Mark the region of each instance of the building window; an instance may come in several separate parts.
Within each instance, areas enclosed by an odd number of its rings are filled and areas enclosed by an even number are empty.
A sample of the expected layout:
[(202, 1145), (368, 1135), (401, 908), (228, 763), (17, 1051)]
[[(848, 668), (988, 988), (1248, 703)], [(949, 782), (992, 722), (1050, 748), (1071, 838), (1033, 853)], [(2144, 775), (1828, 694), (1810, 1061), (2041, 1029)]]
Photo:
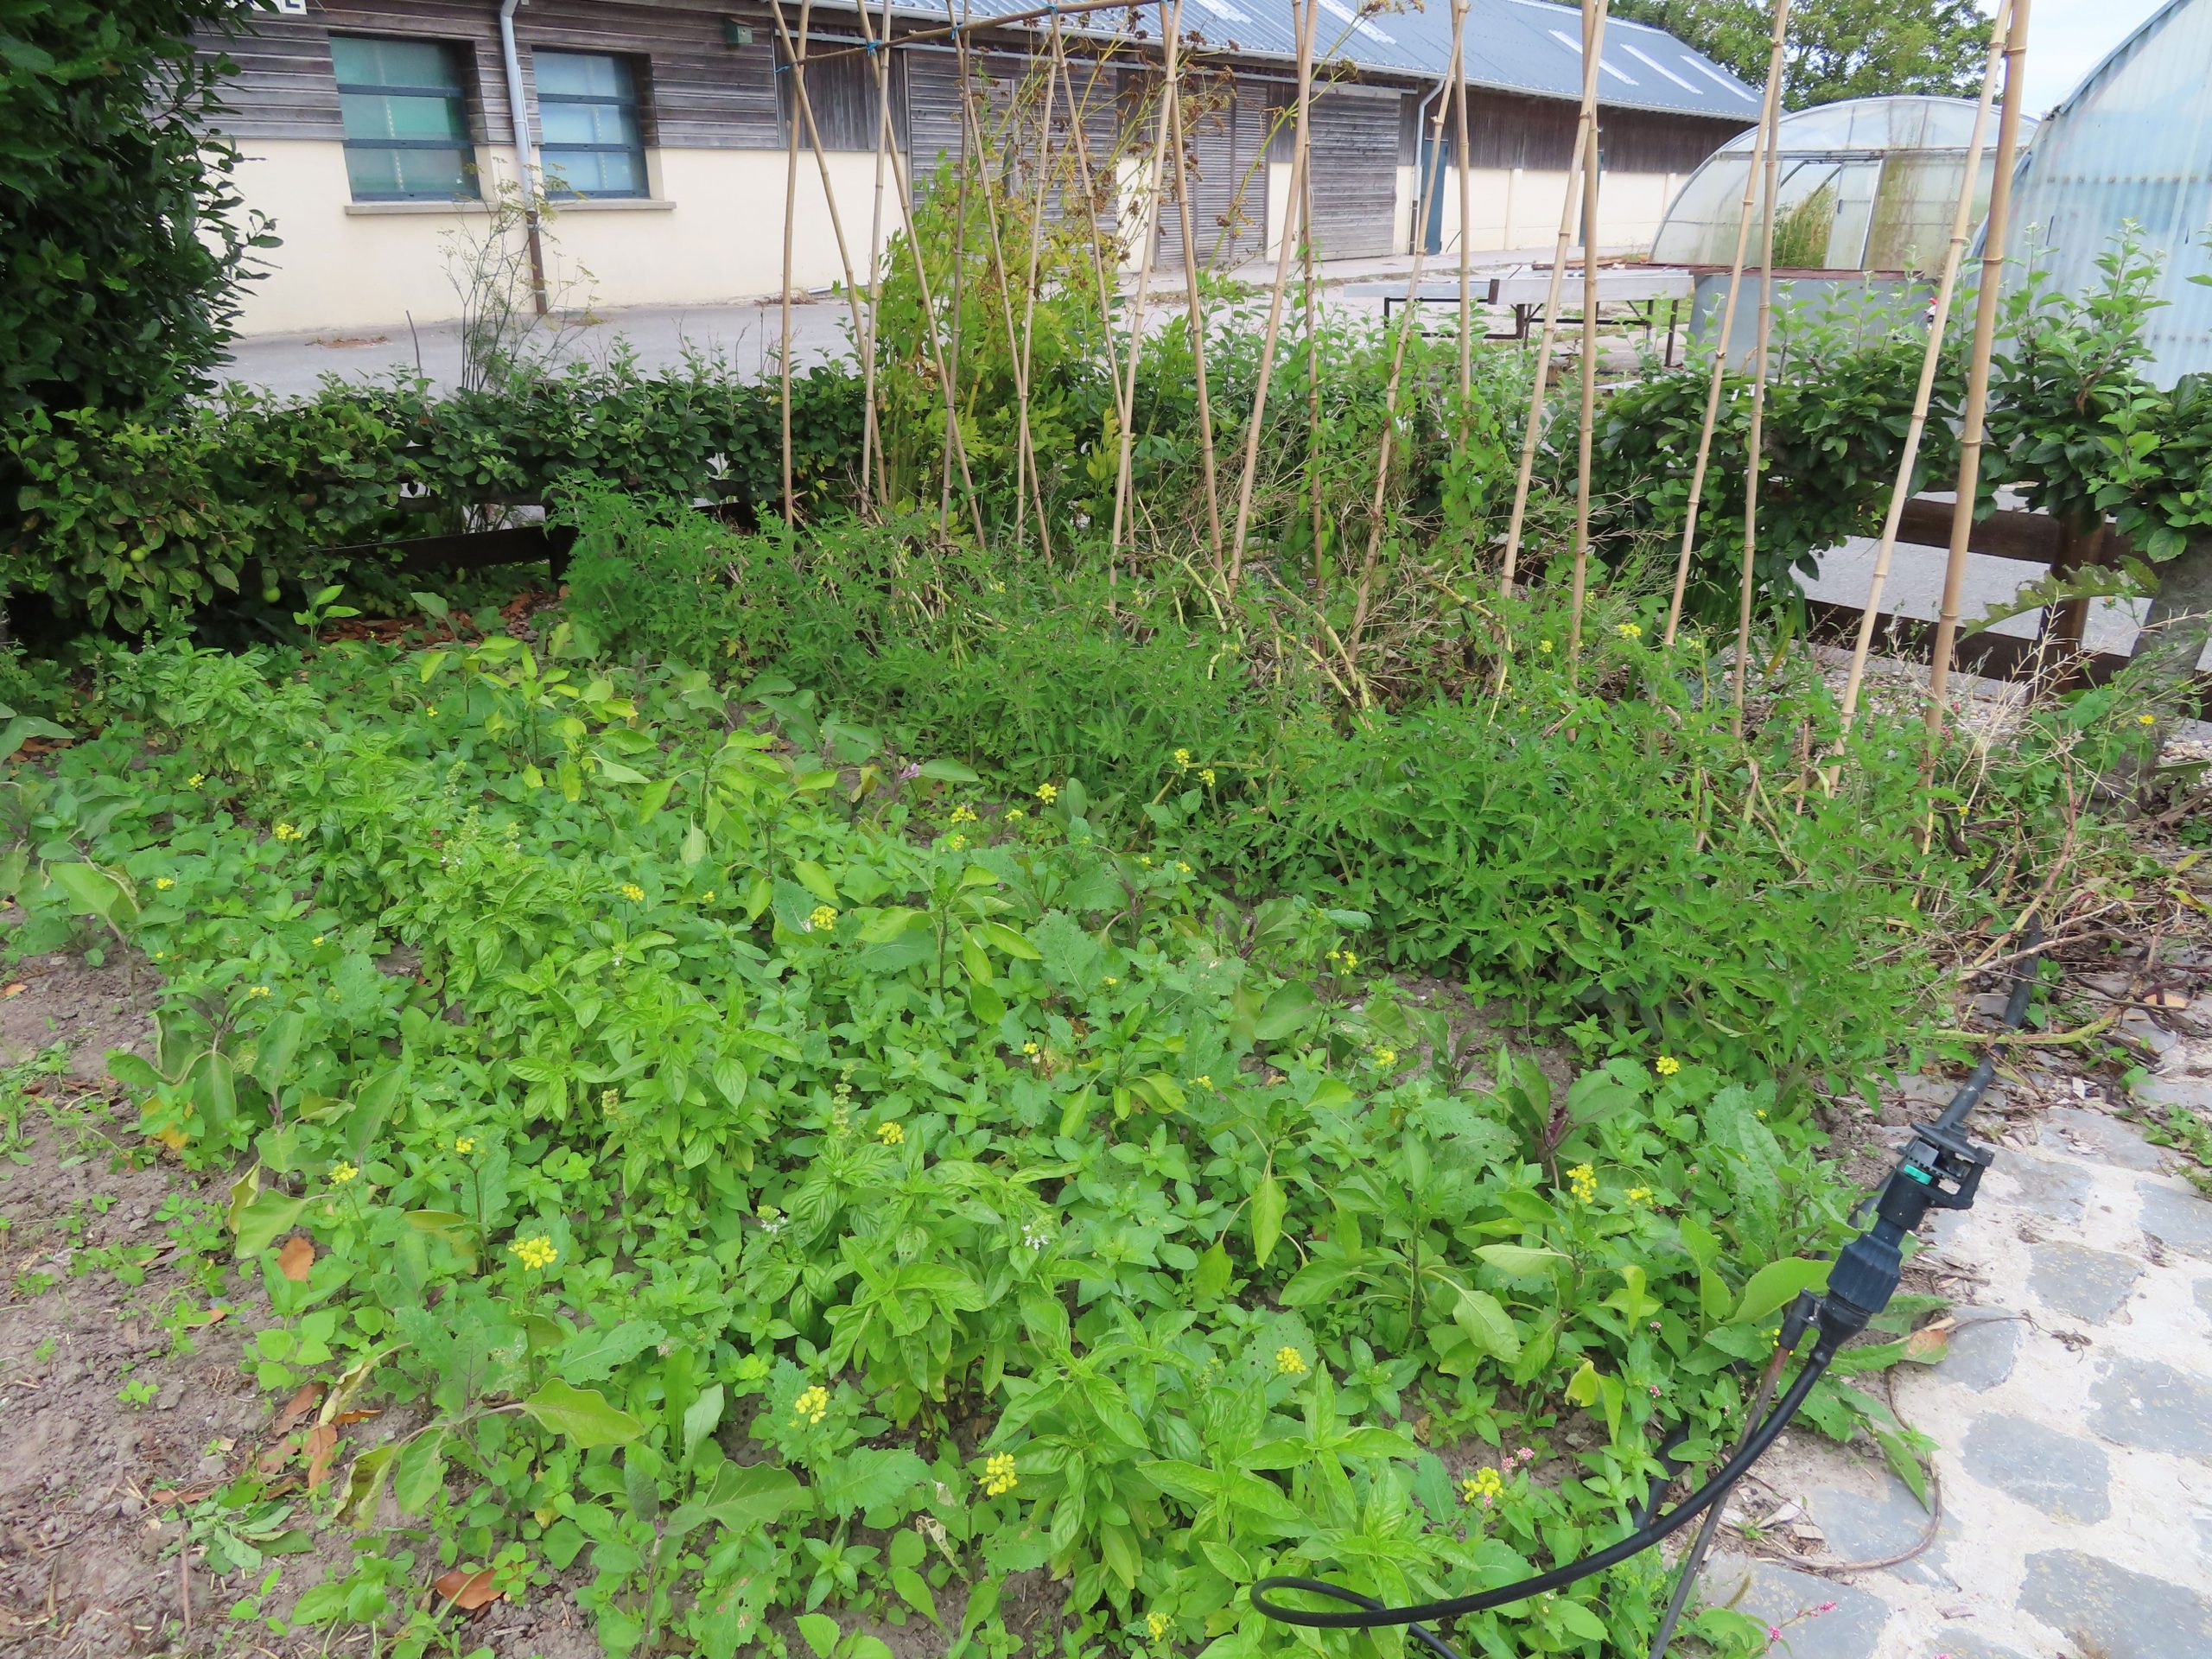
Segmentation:
[(348, 174), (354, 199), (364, 200), (470, 198), (479, 194), (460, 51), (436, 41), (332, 36), (330, 42), (341, 108)]
[(626, 60), (609, 54), (538, 50), (534, 56), (543, 169), (549, 194), (583, 197), (640, 197), (647, 193), (642, 124), (634, 73)]

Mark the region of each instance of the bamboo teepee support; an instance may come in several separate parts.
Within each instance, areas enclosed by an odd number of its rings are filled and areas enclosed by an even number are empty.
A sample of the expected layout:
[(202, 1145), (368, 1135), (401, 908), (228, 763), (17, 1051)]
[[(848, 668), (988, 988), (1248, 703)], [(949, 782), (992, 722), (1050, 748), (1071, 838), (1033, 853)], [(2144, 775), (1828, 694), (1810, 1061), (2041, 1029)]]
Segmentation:
[[(797, 523), (794, 479), (791, 363), (792, 349), (791, 291), (793, 278), (796, 188), (798, 168), (800, 122), (795, 118), (789, 123), (785, 201), (784, 207), (781, 274), (779, 378), (781, 447), (781, 490), (783, 515), (787, 524)], [(810, 34), (812, 0), (802, 0), (799, 52), (789, 67), (796, 80), (803, 83), (804, 71), (804, 43)]]
[[(1977, 103), (1948, 242), (1932, 310), (1914, 403), (1878, 548), (1840, 704), (1839, 744), (1853, 725), (1873, 635), (1906, 502), (1912, 493), (1936, 379), (1943, 351), (1959, 270), (1974, 227), (1974, 207), (1991, 109), (1995, 99), (2014, 0), (1998, 0), (1980, 97)], [(1832, 766), (1823, 772), (1825, 785), (1832, 791), (1837, 775)]]
[[(1022, 452), (1029, 456), (1033, 474), (1037, 471), (1031, 429), (1028, 390), (1033, 366), (1033, 329), (1047, 188), (1052, 174), (1052, 123), (1058, 79), (1056, 67), (1049, 67), (1046, 73), (1035, 164), (1035, 190), (1032, 207), (1020, 336), (1016, 351), (1018, 381), (1021, 392), (1020, 443)], [(1052, 556), (1052, 545), (1039, 478), (1037, 484), (1039, 505), (1038, 527), (1041, 550), (1048, 562)], [(1026, 499), (1017, 491), (1016, 545), (1023, 542)], [(1052, 22), (1053, 45), (1051, 65), (1058, 65), (1060, 22), (1056, 16)]]
[[(1501, 594), (1510, 598), (1514, 584), (1533, 471), (1548, 386), (1550, 360), (1557, 340), (1557, 319), (1566, 262), (1577, 225), (1580, 187), (1586, 170), (1586, 156), (1593, 143), (1599, 67), (1597, 54), (1585, 51), (1580, 107), (1546, 297), (1544, 323), (1540, 334), (1534, 384), (1522, 444), (1501, 570)], [(1592, 252), (1585, 250), (1586, 264)]]
[[(941, 527), (949, 521), (951, 491), (952, 460), (950, 435), (958, 419), (958, 386), (964, 331), (964, 294), (971, 157), (968, 137), (968, 123), (963, 119), (960, 133), (957, 162), (958, 181), (955, 208), (949, 343), (950, 354), (945, 365), (948, 416), (948, 442), (942, 452), (940, 516)], [(972, 91), (965, 34), (955, 24), (948, 32), (954, 41), (960, 98), (965, 102)], [(952, 18), (952, 0), (944, 0), (948, 19)]]
[(1755, 338), (1751, 401), (1746, 448), (1745, 496), (1738, 622), (1731, 677), (1732, 734), (1740, 739), (1744, 727), (1745, 689), (1755, 569), (1757, 517), (1772, 313), (1774, 249), (1778, 188), (1778, 99), (1775, 121), (1770, 123), (1763, 169), (1762, 243), (1759, 299)]
[[(1125, 368), (1127, 389), (1121, 405), (1133, 416), (1147, 303), (1155, 260), (1159, 210), (1164, 190), (1164, 165), (1173, 106), (1179, 98), (1177, 48), (1182, 0), (1160, 1), (1165, 56), (1164, 88), (1157, 120), (1139, 240), (1138, 274)], [(1134, 419), (1124, 418), (1119, 435), (1116, 494), (1109, 543), (1109, 561), (1119, 557), (1124, 529), (1131, 527)]]
[[(837, 250), (855, 342), (862, 336), (862, 317), (854, 266), (849, 253), (833, 181), (803, 74), (795, 71), (793, 74), (794, 117), (805, 125), (808, 143), (817, 163), (825, 203)], [(776, 27), (788, 61), (798, 65), (801, 51), (794, 48), (782, 0), (770, 0)], [(875, 423), (864, 419), (864, 444), (861, 460), (861, 507), (864, 513), (868, 508), (870, 457), (865, 443)], [(790, 281), (786, 272), (785, 297), (788, 303)], [(790, 343), (787, 334), (785, 348), (788, 356)]]
[[(1131, 414), (1122, 401), (1122, 381), (1111, 325), (1111, 304), (1114, 285), (1108, 274), (1103, 245), (1096, 227), (1097, 184), (1091, 167), (1084, 123), (1103, 67), (1103, 60), (1093, 60), (1090, 79), (1082, 99), (1077, 96), (1062, 35), (1056, 24), (1052, 39), (1056, 67), (1068, 102), (1077, 170), (1077, 186), (1090, 232), (1084, 238), (1091, 257), (1101, 327), (1101, 343), (1109, 384), (1113, 391), (1117, 421), (1125, 428)], [(1116, 221), (1117, 236), (1120, 220), (1118, 200)]]
[(1699, 442), (1694, 463), (1685, 519), (1662, 642), (1671, 646), (1677, 637), (1695, 541), (1699, 515), (1726, 375), (1764, 152), (1770, 131), (1777, 122), (1787, 28), (1792, 0), (1775, 0), (1768, 63), (1759, 120), (1749, 158), (1726, 296), (1715, 340)]
[[(1579, 657), (1586, 594), (1589, 554), (1598, 342), (1597, 327), (1599, 302), (1598, 229), (1600, 208), (1600, 153), (1596, 134), (1594, 99), (1586, 113), (1592, 129), (1583, 149), (1582, 232), (1583, 250), (1583, 299), (1580, 349), (1580, 414), (1578, 424), (1578, 458), (1568, 652), (1571, 660)], [(1601, 60), (1609, 0), (1585, 0), (1584, 46), (1586, 63), (1598, 64)]]
[(1926, 721), (1931, 740), (1940, 735), (1945, 721), (1947, 683), (1956, 635), (1984, 443), (1988, 381), (2009, 229), (2010, 200), (2018, 143), (2031, 0), (2013, 0), (2005, 49), (2005, 79), (1989, 206), (1984, 229), (1984, 245), (1962, 424), (1959, 475), (1941, 606), (1933, 643)]
[[(864, 407), (863, 456), (874, 455), (876, 472), (875, 501), (887, 503), (890, 489), (876, 391), (877, 364), (876, 324), (882, 298), (884, 213), (887, 156), (894, 141), (890, 107), (888, 53), (870, 51), (878, 107), (868, 260), (869, 304), (861, 340)], [(856, 9), (863, 35), (873, 46), (874, 40), (864, 0)], [(884, 0), (884, 39), (888, 40), (891, 29), (890, 0)], [(870, 502), (864, 485), (863, 512)]]
[[(1276, 267), (1257, 369), (1252, 412), (1248, 427), (1228, 579), (1232, 590), (1240, 580), (1247, 540), (1265, 410), (1293, 255), (1292, 226), (1287, 221), (1280, 229)], [(1313, 38), (1319, 0), (1291, 0), (1298, 25), (1295, 118), (1293, 160), (1285, 221), (1288, 220), (1300, 200), (1309, 152)]]
[[(1191, 208), (1182, 104), (1172, 72), (1170, 75), (1171, 150), (1174, 157), (1175, 193), (1183, 260), (1188, 326), (1193, 360), (1194, 389), (1199, 427), (1200, 456), (1208, 518), (1208, 545), (1217, 578), (1222, 574), (1222, 529), (1207, 369), (1204, 308), (1198, 283), (1199, 264)], [(1177, 53), (1177, 42), (1171, 37), (1166, 48), (1172, 60)]]
[[(1375, 486), (1370, 505), (1368, 539), (1355, 596), (1354, 613), (1345, 637), (1351, 652), (1357, 654), (1370, 611), (1373, 582), (1378, 569), (1404, 360), (1419, 312), (1417, 299), (1426, 252), (1426, 226), (1441, 183), (1441, 170), (1432, 168), (1414, 205), (1416, 215), (1414, 245), (1408, 280), (1408, 302), (1400, 320), (1385, 390), (1383, 425), (1379, 443)], [(1455, 67), (1450, 80), (1456, 85), (1466, 4), (1461, 0), (1453, 6), (1450, 60)], [(1441, 142), (1447, 110), (1439, 102), (1431, 137), (1431, 155)]]
[[(1454, 153), (1459, 188), (1459, 200), (1458, 388), (1461, 406), (1461, 442), (1465, 443), (1471, 389), (1471, 184), (1469, 162), (1468, 88), (1461, 48), (1454, 48), (1452, 99), (1455, 120)], [(1455, 41), (1464, 42), (1465, 22), (1470, 0), (1453, 0), (1453, 30)]]

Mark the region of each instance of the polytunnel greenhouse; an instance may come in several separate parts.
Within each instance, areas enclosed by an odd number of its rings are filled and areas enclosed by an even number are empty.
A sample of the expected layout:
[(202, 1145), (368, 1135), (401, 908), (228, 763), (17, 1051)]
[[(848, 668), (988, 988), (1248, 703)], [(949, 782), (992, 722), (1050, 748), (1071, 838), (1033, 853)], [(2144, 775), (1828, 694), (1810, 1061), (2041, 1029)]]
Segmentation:
[(2012, 259), (2043, 270), (2059, 291), (2082, 294), (2101, 280), (2097, 263), (2130, 224), (2136, 227), (2145, 249), (2164, 257), (2145, 334), (2153, 353), (2152, 375), (2163, 384), (2212, 368), (2212, 0), (2171, 0), (2110, 55), (2047, 118), (2017, 173), (2006, 252)]
[[(1976, 104), (1969, 99), (1913, 95), (1846, 100), (1784, 115), (1777, 126), (1776, 270), (1831, 274), (1926, 271), (1938, 265), (1948, 238), (1971, 140)], [(1757, 129), (1732, 138), (1703, 163), (1681, 190), (1656, 234), (1651, 257), (1661, 264), (1727, 268), (1732, 261)], [(1991, 121), (1977, 186), (1976, 219), (1986, 210), (1993, 167), (1994, 120)], [(1756, 226), (1747, 257), (1756, 265), (1758, 251)]]

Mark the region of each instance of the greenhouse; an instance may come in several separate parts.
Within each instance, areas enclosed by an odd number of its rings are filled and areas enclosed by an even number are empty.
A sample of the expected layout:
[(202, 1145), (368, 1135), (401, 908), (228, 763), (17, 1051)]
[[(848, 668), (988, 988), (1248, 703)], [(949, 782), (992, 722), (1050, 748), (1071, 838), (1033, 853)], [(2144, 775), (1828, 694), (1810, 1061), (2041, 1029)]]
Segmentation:
[[(1947, 241), (1971, 142), (1975, 105), (1970, 99), (1924, 96), (1899, 96), (1847, 100), (1784, 115), (1778, 124), (1777, 213), (1775, 258), (1777, 270), (1833, 274), (1916, 272), (1934, 268)], [(1680, 192), (1656, 234), (1651, 257), (1659, 264), (1726, 268), (1732, 262), (1756, 130), (1738, 134), (1707, 160)], [(1976, 218), (1985, 212), (1993, 167), (1993, 143), (1986, 149), (1977, 187)]]
[(2171, 0), (2110, 55), (2049, 117), (2017, 174), (2008, 253), (2047, 272), (2058, 290), (2080, 295), (2100, 281), (2098, 261), (2127, 226), (2137, 226), (2146, 249), (2163, 257), (2153, 296), (2160, 302), (2146, 320), (2152, 375), (2162, 385), (2212, 366), (2212, 259), (2203, 238), (2212, 219), (2212, 109), (2202, 94), (2212, 74), (2212, 0)]

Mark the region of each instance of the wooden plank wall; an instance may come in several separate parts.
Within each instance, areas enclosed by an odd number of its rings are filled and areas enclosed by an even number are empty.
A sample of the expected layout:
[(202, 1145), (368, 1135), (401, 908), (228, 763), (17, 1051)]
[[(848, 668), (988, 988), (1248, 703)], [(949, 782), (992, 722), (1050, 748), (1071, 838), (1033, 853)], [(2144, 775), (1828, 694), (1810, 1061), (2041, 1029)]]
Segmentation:
[(1402, 118), (1399, 95), (1338, 88), (1324, 93), (1313, 105), (1311, 137), (1314, 246), (1321, 258), (1337, 258), (1390, 253), (1395, 251), (1396, 166)]

